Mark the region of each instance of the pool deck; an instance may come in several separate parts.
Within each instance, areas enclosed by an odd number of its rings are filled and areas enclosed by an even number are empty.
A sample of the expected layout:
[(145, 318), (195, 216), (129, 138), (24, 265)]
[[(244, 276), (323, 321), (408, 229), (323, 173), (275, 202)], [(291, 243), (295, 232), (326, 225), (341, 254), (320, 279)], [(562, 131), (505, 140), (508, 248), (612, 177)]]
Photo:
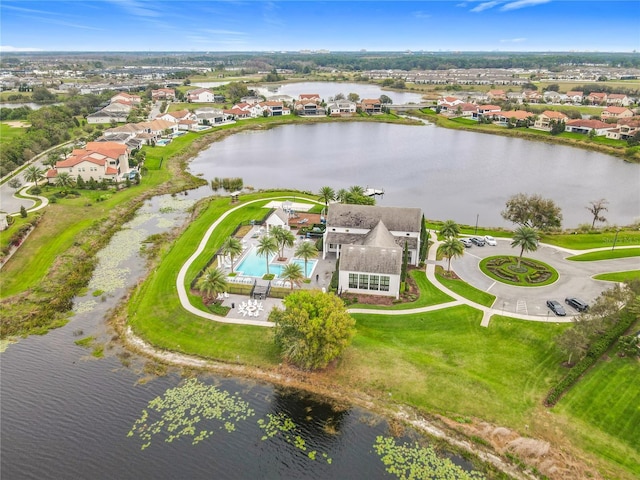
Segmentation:
[[(333, 271), (335, 268), (335, 254), (324, 261), (320, 255), (315, 259), (316, 263), (314, 270), (311, 273), (311, 279), (310, 283), (301, 283), (301, 289), (328, 289)], [(254, 226), (251, 230), (242, 240), (244, 250), (242, 255), (234, 261), (234, 267), (241, 263), (247, 254), (256, 244), (257, 246), (260, 236), (267, 234), (265, 229), (260, 230), (261, 227)], [(246, 318), (238, 312), (238, 305), (243, 301), (247, 301), (248, 295), (241, 295), (229, 294), (223, 300), (222, 305), (232, 307), (226, 317), (229, 318)], [(262, 301), (264, 309), (257, 317), (253, 317), (254, 320), (263, 320), (266, 322), (269, 314), (272, 308), (277, 307), (282, 308), (282, 299), (274, 298), (270, 297)], [(285, 248), (284, 253), (286, 258), (293, 258), (295, 250), (301, 242), (305, 241), (303, 237), (297, 236), (293, 247)], [(252, 283), (258, 277), (238, 276), (237, 279), (241, 280), (246, 279), (246, 281)], [(227, 272), (231, 271), (230, 267), (227, 263), (223, 262), (222, 268)], [(269, 281), (258, 278), (258, 285), (267, 285)], [(275, 278), (272, 282), (279, 281)]]

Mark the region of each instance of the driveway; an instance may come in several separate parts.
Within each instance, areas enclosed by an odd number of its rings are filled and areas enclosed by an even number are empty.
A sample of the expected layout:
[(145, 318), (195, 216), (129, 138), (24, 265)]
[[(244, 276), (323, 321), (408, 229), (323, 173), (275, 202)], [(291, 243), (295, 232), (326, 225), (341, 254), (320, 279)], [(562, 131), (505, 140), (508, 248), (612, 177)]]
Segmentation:
[[(612, 283), (595, 280), (591, 276), (601, 273), (630, 270), (640, 268), (640, 261), (637, 257), (633, 258), (606, 260), (591, 262), (578, 262), (566, 260), (566, 257), (573, 254), (543, 243), (536, 252), (525, 252), (524, 256), (547, 263), (555, 268), (559, 274), (559, 278), (554, 284), (538, 287), (520, 287), (507, 285), (493, 280), (480, 271), (479, 264), (481, 259), (495, 255), (519, 255), (520, 249), (510, 247), (511, 239), (497, 239), (497, 246), (472, 247), (465, 249), (464, 257), (451, 261), (452, 269), (460, 278), (479, 289), (495, 295), (494, 309), (508, 313), (514, 313), (545, 316), (554, 316), (544, 303), (549, 299), (554, 299), (564, 304), (564, 299), (569, 296), (576, 296), (590, 304), (604, 291), (611, 287)], [(576, 315), (576, 311), (567, 306), (565, 309), (568, 315)]]

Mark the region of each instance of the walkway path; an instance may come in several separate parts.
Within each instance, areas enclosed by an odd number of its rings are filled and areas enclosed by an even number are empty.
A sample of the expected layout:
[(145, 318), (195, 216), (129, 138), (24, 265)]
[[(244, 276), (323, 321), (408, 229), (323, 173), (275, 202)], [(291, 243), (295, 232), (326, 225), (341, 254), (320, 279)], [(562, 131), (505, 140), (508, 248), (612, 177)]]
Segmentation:
[[(498, 294), (494, 305), (501, 305), (501, 308), (488, 307), (474, 302), (452, 291), (438, 281), (435, 274), (435, 267), (444, 263), (436, 260), (437, 250), (440, 243), (435, 232), (429, 232), (430, 237), (434, 243), (429, 250), (426, 268), (427, 279), (436, 287), (454, 299), (450, 302), (412, 309), (392, 310), (357, 308), (349, 309), (349, 313), (372, 314), (394, 316), (430, 312), (465, 304), (481, 311), (483, 315), (481, 326), (488, 327), (492, 315), (506, 315), (512, 318), (530, 321), (560, 323), (572, 322), (572, 316), (558, 317), (552, 314), (545, 308), (544, 313), (536, 315), (528, 313), (526, 302), (516, 301), (505, 314), (506, 300), (499, 300)], [(191, 265), (203, 251), (214, 231), (227, 216), (246, 205), (263, 201), (263, 199), (244, 203), (227, 211), (211, 225), (203, 237), (196, 250), (180, 269), (176, 285), (181, 305), (189, 312), (201, 317), (224, 323), (273, 327), (273, 324), (265, 320), (257, 320), (223, 317), (202, 311), (190, 303), (185, 286), (186, 273)], [(606, 262), (604, 271), (618, 271), (634, 269), (633, 259), (617, 259), (597, 262), (569, 262), (581, 275), (567, 274), (567, 276), (581, 278), (583, 282), (596, 281), (585, 277), (585, 264)], [(489, 282), (488, 288), (479, 288), (486, 291), (490, 289), (492, 294), (504, 287), (510, 291), (529, 292), (536, 292), (536, 297), (544, 296), (546, 299), (550, 290), (539, 291), (546, 287), (516, 287), (504, 285), (490, 280), (482, 274), (485, 282)], [(572, 250), (546, 245), (542, 245), (549, 250), (548, 255), (576, 254), (609, 249)], [(466, 251), (462, 259), (466, 257), (477, 266), (481, 258)], [(498, 253), (493, 247), (485, 247), (484, 255)], [(286, 199), (295, 197), (279, 197), (274, 200)], [(544, 300), (538, 299), (534, 302), (544, 304)], [(503, 242), (511, 239), (498, 239)], [(555, 288), (557, 294), (558, 284)], [(564, 283), (560, 287), (565, 288)]]

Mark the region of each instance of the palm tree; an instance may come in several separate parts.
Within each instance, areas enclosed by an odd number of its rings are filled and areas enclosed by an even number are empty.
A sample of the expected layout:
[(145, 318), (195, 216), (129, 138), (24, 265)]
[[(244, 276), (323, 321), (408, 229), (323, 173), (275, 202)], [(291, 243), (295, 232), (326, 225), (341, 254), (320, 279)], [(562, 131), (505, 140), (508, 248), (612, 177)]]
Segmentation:
[(296, 257), (304, 259), (305, 264), (304, 269), (304, 274), (305, 278), (308, 278), (307, 269), (307, 263), (309, 259), (314, 258), (319, 254), (318, 250), (315, 245), (311, 242), (303, 241), (297, 248), (295, 251), (295, 255)]
[(72, 176), (67, 172), (59, 172), (56, 179), (56, 184), (57, 186), (62, 188), (63, 189), (73, 186), (75, 182)]
[(290, 231), (280, 226), (276, 226), (271, 229), (271, 234), (275, 240), (278, 246), (280, 259), (284, 258), (284, 248), (293, 246), (295, 239), (294, 235)]
[(521, 251), (518, 260), (516, 268), (520, 268), (522, 256), (525, 251), (530, 252), (536, 251), (538, 247), (539, 236), (536, 230), (533, 228), (525, 226), (521, 226), (515, 230), (511, 244), (512, 247), (521, 247)]
[(256, 248), (256, 252), (258, 255), (265, 256), (266, 260), (266, 266), (267, 274), (269, 274), (269, 257), (278, 251), (278, 246), (274, 238), (270, 235), (266, 235), (261, 237)]
[(235, 272), (234, 271), (234, 259), (241, 254), (243, 249), (240, 241), (236, 238), (231, 236), (225, 240), (225, 241), (222, 245), (221, 250), (224, 255), (229, 255), (231, 262), (231, 273)]
[(325, 202), (325, 208), (327, 208), (329, 202), (334, 200), (336, 195), (334, 190), (331, 187), (327, 186), (322, 186), (319, 192), (320, 197), (319, 199)]
[(50, 168), (54, 168), (56, 164), (60, 159), (60, 153), (58, 152), (51, 152), (46, 159), (42, 160), (42, 164)]
[(281, 270), (280, 277), (285, 280), (290, 282), (292, 291), (295, 283), (298, 287), (301, 281), (304, 277), (301, 266), (295, 263), (289, 263)]
[(217, 268), (211, 267), (205, 271), (205, 272), (198, 280), (196, 284), (197, 289), (205, 294), (205, 304), (207, 298), (211, 298), (227, 290), (228, 286), (225, 273), (221, 270)]
[(456, 237), (460, 234), (460, 229), (457, 223), (452, 220), (446, 220), (442, 225), (439, 232), (442, 236), (446, 238), (451, 237)]
[(356, 185), (349, 187), (349, 193), (353, 195), (359, 196), (363, 196), (365, 192), (365, 190), (363, 187)]
[(44, 178), (44, 174), (43, 170), (34, 165), (33, 165), (26, 168), (23, 175), (25, 182), (31, 182), (37, 185), (40, 180)]
[(335, 199), (337, 200), (341, 203), (346, 203), (347, 198), (349, 193), (346, 189), (340, 189), (336, 192)]
[(447, 270), (449, 274), (450, 272), (451, 259), (454, 257), (458, 258), (464, 255), (464, 247), (462, 243), (457, 239), (453, 237), (448, 237), (439, 245), (438, 251), (448, 258), (448, 268)]

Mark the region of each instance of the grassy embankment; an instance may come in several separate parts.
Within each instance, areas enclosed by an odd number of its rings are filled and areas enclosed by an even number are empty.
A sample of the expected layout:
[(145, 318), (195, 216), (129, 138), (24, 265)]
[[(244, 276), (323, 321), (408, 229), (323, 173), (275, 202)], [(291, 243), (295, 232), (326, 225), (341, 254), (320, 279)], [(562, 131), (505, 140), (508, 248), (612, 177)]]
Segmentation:
[(640, 270), (631, 270), (629, 271), (615, 272), (595, 275), (593, 278), (599, 280), (614, 282), (625, 282), (640, 279)]
[(567, 260), (578, 261), (593, 261), (623, 258), (627, 258), (640, 256), (640, 247), (636, 248), (628, 248), (611, 250), (609, 249), (600, 251), (585, 253), (568, 257)]
[[(184, 161), (192, 156), (203, 140), (186, 135), (164, 149), (159, 147), (147, 149), (147, 172), (141, 185), (114, 192), (80, 190), (78, 195), (68, 195), (48, 207), (37, 227), (9, 261), (4, 265), (0, 283), (0, 297), (2, 301), (2, 336), (21, 334), (40, 333), (65, 322), (65, 313), (71, 306), (72, 297), (89, 281), (95, 264), (95, 254), (149, 196), (191, 188), (197, 185), (202, 181), (184, 173)], [(21, 222), (17, 222), (8, 229), (0, 233), (0, 242), (7, 243)], [(45, 187), (44, 194), (51, 197), (58, 189), (54, 187)], [(160, 168), (160, 160), (166, 154), (175, 156)], [(98, 203), (96, 198), (105, 194), (110, 197)]]
[(461, 130), (473, 131), (520, 138), (528, 140), (541, 141), (575, 147), (598, 152), (622, 158), (630, 162), (640, 163), (640, 146), (631, 147), (624, 141), (596, 137), (592, 139), (587, 135), (578, 135), (564, 132), (558, 135), (552, 135), (548, 132), (539, 131), (527, 128), (508, 128), (492, 124), (483, 124), (466, 119), (453, 119), (440, 115), (429, 109), (425, 109), (418, 111), (411, 111), (412, 115), (428, 120), (442, 127)]
[[(336, 369), (307, 377), (315, 385), (339, 385), (347, 391), (361, 391), (379, 398), (412, 405), (426, 412), (437, 412), (455, 419), (472, 417), (517, 429), (542, 438), (556, 438), (555, 429), (559, 422), (580, 448), (593, 453), (600, 468), (614, 472), (621, 478), (632, 478), (629, 459), (638, 459), (630, 450), (635, 433), (623, 430), (618, 437), (609, 430), (585, 436), (583, 430), (593, 429), (588, 419), (575, 412), (549, 415), (542, 406), (542, 400), (553, 382), (562, 376), (562, 356), (554, 346), (554, 339), (568, 326), (555, 324), (520, 321), (495, 315), (489, 328), (480, 327), (481, 313), (465, 305), (423, 314), (388, 316), (383, 313), (356, 314), (358, 333)], [(163, 261), (132, 296), (127, 312), (134, 331), (158, 347), (232, 363), (238, 362), (277, 372), (279, 360), (268, 332), (261, 328), (219, 324), (201, 319), (182, 310), (175, 295), (177, 271), (195, 248), (204, 231), (228, 206), (226, 198), (213, 201), (206, 210), (171, 247), (161, 254)], [(211, 240), (207, 250), (189, 270), (188, 283), (238, 222), (247, 218), (256, 218), (253, 206), (246, 213), (236, 212), (223, 223)], [(600, 448), (607, 452), (617, 449), (626, 454), (597, 456)], [(632, 421), (640, 421), (640, 414), (631, 411)], [(634, 384), (629, 393), (640, 392), (640, 386)], [(476, 298), (481, 303), (488, 303), (489, 299)], [(476, 292), (466, 293), (474, 299)], [(608, 391), (607, 383), (599, 387)]]

